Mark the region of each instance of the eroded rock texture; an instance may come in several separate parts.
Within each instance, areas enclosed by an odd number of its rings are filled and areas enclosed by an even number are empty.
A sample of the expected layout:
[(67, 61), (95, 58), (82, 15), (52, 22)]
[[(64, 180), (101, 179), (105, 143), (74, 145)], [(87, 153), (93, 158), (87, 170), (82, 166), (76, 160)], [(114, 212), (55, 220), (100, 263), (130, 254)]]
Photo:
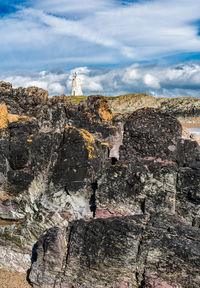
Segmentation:
[(175, 160), (177, 152), (177, 145), (182, 133), (182, 127), (180, 123), (173, 117), (157, 109), (150, 108), (144, 108), (137, 111), (130, 115), (125, 122), (124, 129), (123, 146), (121, 146), (121, 151), (120, 158), (125, 160), (126, 159), (138, 157), (142, 158), (149, 157), (153, 157), (171, 160)]
[(190, 287), (199, 287), (199, 261), (200, 189), (200, 149), (198, 143), (182, 137), (182, 127), (175, 117), (153, 108), (143, 108), (131, 114), (112, 114), (105, 96), (92, 96), (76, 105), (70, 103), (65, 95), (49, 99), (46, 91), (35, 87), (13, 89), (11, 84), (0, 82), (0, 219), (1, 267), (17, 271), (26, 271), (31, 265), (30, 278), (33, 287), (138, 287)]
[[(162, 214), (152, 214), (151, 217), (144, 215), (139, 215), (86, 221), (80, 220), (75, 222), (60, 236), (61, 231), (56, 228), (51, 229), (38, 240), (38, 256), (37, 261), (33, 263), (30, 275), (30, 280), (34, 287), (148, 287), (199, 287), (200, 283), (199, 275), (200, 265), (200, 244), (199, 240), (200, 234), (198, 229), (193, 228), (177, 219), (175, 216), (167, 216)], [(66, 237), (68, 247), (65, 251), (65, 255), (59, 251), (63, 251), (63, 237)]]
[(163, 111), (171, 115), (175, 116), (179, 119), (184, 122), (192, 123), (200, 123), (200, 99), (196, 97), (189, 97), (169, 98), (165, 97), (161, 98), (151, 96), (145, 93), (138, 93), (132, 94), (122, 95), (118, 97), (114, 97), (109, 103), (110, 107), (114, 113), (131, 113), (135, 111), (144, 107), (159, 108)]

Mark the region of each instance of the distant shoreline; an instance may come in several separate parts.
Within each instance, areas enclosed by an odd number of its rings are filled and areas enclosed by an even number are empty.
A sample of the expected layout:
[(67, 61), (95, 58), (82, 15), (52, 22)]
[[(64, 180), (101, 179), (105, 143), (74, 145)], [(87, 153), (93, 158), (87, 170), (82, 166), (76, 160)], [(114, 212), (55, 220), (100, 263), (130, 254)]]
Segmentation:
[(181, 123), (183, 127), (188, 128), (200, 128), (200, 123)]

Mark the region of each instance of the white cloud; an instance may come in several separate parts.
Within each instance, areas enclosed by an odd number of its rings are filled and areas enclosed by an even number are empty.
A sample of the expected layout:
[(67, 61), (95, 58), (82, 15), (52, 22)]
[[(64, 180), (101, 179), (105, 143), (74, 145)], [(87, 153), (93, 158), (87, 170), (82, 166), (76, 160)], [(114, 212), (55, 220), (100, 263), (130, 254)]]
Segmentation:
[(54, 72), (42, 71), (41, 72), (28, 75), (24, 73), (13, 74), (8, 76), (1, 77), (3, 81), (11, 82), (14, 87), (23, 86), (23, 87), (36, 86), (40, 87), (49, 91), (50, 96), (55, 95), (60, 95), (64, 93), (69, 95), (71, 90), (72, 78), (74, 72), (77, 72), (82, 84), (83, 93), (86, 95), (94, 94), (111, 95), (117, 95), (129, 93), (145, 92), (157, 97), (165, 96), (166, 97), (193, 96), (200, 97), (200, 63), (190, 63), (162, 67), (150, 65), (147, 66), (138, 64), (119, 69), (105, 70), (89, 68), (85, 66), (66, 71), (61, 71), (54, 69)]
[(126, 83), (130, 85), (134, 85), (135, 83), (135, 86), (137, 82), (140, 78), (141, 80), (142, 75), (140, 74), (139, 65), (137, 64), (135, 65), (133, 65), (125, 69), (124, 73), (122, 75), (122, 82)]
[(49, 84), (48, 89), (52, 95), (54, 93), (57, 94), (61, 94), (65, 92), (65, 87), (59, 83), (51, 83), (53, 84)]
[(82, 14), (87, 12), (88, 13), (100, 11), (107, 9), (113, 6), (115, 1), (101, 0), (56, 0), (58, 1), (53, 0), (35, 0), (33, 4), (33, 6), (37, 9), (41, 9), (48, 12), (55, 13), (65, 14), (68, 13), (75, 13), (79, 12)]
[[(121, 0), (35, 0), (30, 2), (29, 8), (21, 7), (18, 12), (0, 19), (0, 51), (1, 71), (25, 69), (39, 71), (43, 71), (38, 73), (10, 73), (10, 76), (2, 76), (3, 80), (12, 82), (14, 86), (37, 86), (49, 90), (50, 95), (64, 93), (69, 94), (71, 87), (71, 81), (74, 70), (78, 72), (85, 94), (101, 93), (107, 95), (114, 95), (132, 92), (147, 92), (158, 96), (199, 95), (200, 85), (200, 67), (198, 63), (159, 67), (161, 66), (147, 66), (138, 64), (130, 65), (134, 62), (146, 60), (151, 64), (155, 58), (161, 61), (163, 57), (200, 51), (200, 38), (198, 34), (198, 25), (194, 23), (200, 18), (200, 1), (194, 0), (166, 0), (138, 1), (125, 6), (120, 6)], [(59, 73), (46, 71), (57, 65), (68, 67), (66, 72)], [(121, 66), (128, 65), (128, 67), (115, 69), (103, 70), (99, 65), (108, 67), (112, 64)], [(98, 68), (88, 68), (90, 66)]]
[(60, 74), (60, 75), (49, 73), (45, 71), (43, 71), (36, 74), (31, 74), (28, 76), (23, 76), (16, 75), (8, 76), (3, 79), (4, 81), (12, 83), (13, 87), (25, 87), (25, 88), (29, 87), (33, 87), (33, 86), (41, 88), (48, 90), (50, 96), (51, 95), (60, 95), (67, 92), (66, 89), (66, 85), (65, 83), (69, 75), (65, 74)]
[(198, 26), (194, 24), (200, 17), (200, 1), (194, 0), (168, 0), (140, 1), (124, 6), (120, 6), (120, 1), (114, 0), (37, 0), (35, 1), (30, 1), (31, 5), (28, 9), (22, 7), (20, 11), (10, 16), (6, 17), (0, 19), (0, 51), (2, 58), (8, 60), (3, 62), (3, 66), (12, 65), (11, 61), (22, 68), (28, 60), (31, 65), (39, 65), (44, 61), (51, 63), (59, 62), (61, 58), (66, 63), (71, 62), (78, 63), (87, 63), (87, 59), (91, 59), (95, 63), (100, 63), (104, 64), (110, 61), (115, 64), (130, 61), (136, 61), (158, 59), (167, 56), (188, 52), (200, 52), (200, 38), (198, 35)]
[(159, 89), (160, 87), (160, 85), (158, 79), (154, 76), (150, 74), (146, 74), (144, 77), (144, 84), (149, 87), (152, 88)]

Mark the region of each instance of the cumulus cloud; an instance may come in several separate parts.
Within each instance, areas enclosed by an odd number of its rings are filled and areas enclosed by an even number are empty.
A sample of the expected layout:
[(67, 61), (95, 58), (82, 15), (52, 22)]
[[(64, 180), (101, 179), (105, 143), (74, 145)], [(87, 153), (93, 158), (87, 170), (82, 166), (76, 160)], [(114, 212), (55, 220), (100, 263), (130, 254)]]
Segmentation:
[(66, 71), (58, 68), (53, 69), (50, 71), (42, 71), (38, 73), (20, 73), (9, 75), (5, 75), (1, 77), (4, 81), (11, 82), (14, 87), (23, 86), (23, 87), (36, 86), (40, 87), (49, 91), (49, 95), (60, 95), (64, 93), (70, 95), (73, 73), (77, 72), (81, 82), (84, 95), (99, 94), (110, 96), (114, 96), (122, 94), (144, 92), (157, 97), (170, 97), (193, 96), (200, 97), (200, 64), (188, 62), (188, 63), (162, 67), (154, 65), (147, 65), (137, 64), (119, 69), (94, 69), (84, 66), (69, 70)]
[(12, 83), (13, 87), (25, 87), (25, 88), (34, 86), (48, 90), (50, 96), (51, 95), (60, 95), (64, 93), (67, 93), (66, 88), (66, 84), (67, 74), (61, 74), (57, 75), (55, 72), (53, 73), (45, 71), (41, 71), (43, 72), (31, 74), (30, 72), (28, 76), (23, 75), (25, 73), (22, 73), (22, 75), (14, 75), (5, 76), (3, 79), (4, 81)]
[(159, 80), (154, 76), (150, 74), (146, 74), (144, 77), (144, 84), (149, 87), (152, 88), (159, 89), (160, 87)]
[[(200, 40), (198, 22), (200, 18), (200, 1), (194, 0), (151, 0), (147, 1), (141, 0), (134, 1), (104, 0), (27, 0), (25, 4), (18, 6), (11, 12), (0, 19), (0, 65), (1, 79), (12, 82), (15, 86), (38, 86), (48, 90), (51, 95), (55, 94), (70, 93), (72, 76), (75, 70), (78, 72), (85, 94), (95, 94), (116, 95), (124, 93), (145, 92), (160, 96), (171, 96), (198, 95), (199, 91), (200, 75), (198, 63), (184, 63), (177, 65), (168, 65), (161, 67), (159, 63), (177, 55), (196, 53), (200, 52)], [(32, 71), (43, 71), (35, 73), (12, 73), (4, 74), (5, 71), (13, 71), (18, 69)], [(64, 67), (65, 71), (57, 72), (51, 68), (58, 65)], [(141, 64), (137, 63), (154, 63), (158, 66)], [(110, 67), (120, 67), (125, 67), (112, 69)]]

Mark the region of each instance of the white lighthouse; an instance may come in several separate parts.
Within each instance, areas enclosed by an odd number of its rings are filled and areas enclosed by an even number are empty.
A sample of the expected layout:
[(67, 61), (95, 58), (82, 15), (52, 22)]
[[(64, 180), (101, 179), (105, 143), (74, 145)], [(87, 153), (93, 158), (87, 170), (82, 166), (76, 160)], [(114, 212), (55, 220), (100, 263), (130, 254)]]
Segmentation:
[(75, 72), (73, 76), (72, 85), (71, 96), (83, 96), (81, 85), (80, 79), (77, 77), (77, 73)]

